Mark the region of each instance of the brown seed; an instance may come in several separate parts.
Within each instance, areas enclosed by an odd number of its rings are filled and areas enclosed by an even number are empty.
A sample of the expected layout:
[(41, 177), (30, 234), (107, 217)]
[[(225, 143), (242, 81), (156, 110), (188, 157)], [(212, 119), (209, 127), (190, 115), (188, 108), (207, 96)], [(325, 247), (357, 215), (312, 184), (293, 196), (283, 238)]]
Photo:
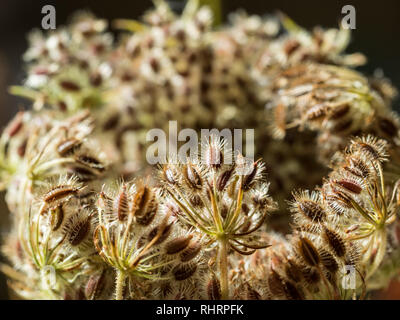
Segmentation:
[(372, 158), (376, 160), (380, 158), (380, 152), (377, 150), (372, 146), (370, 144), (359, 142), (358, 145), (359, 145), (361, 150), (366, 153)]
[(74, 92), (80, 91), (81, 87), (79, 85), (72, 81), (66, 80), (62, 80), (64, 81), (60, 81), (60, 85), (64, 90)]
[(67, 237), (68, 241), (72, 246), (76, 246), (82, 243), (85, 239), (89, 233), (90, 229), (90, 218), (88, 218), (84, 220), (79, 220), (79, 221), (70, 225), (69, 233)]
[(18, 155), (22, 158), (25, 156), (28, 140), (29, 139), (24, 139), (20, 145), (18, 147), (17, 151)]
[(234, 171), (234, 167), (232, 167), (224, 172), (218, 177), (217, 182), (217, 187), (218, 191), (223, 191), (225, 188)]
[(344, 180), (336, 180), (335, 183), (339, 185), (348, 191), (349, 191), (356, 194), (360, 194), (362, 190), (362, 187), (355, 182), (342, 179)]
[(330, 119), (335, 120), (339, 119), (343, 117), (348, 113), (350, 109), (350, 105), (346, 103), (347, 104), (343, 104), (336, 106), (330, 111), (329, 116)]
[(301, 279), (301, 270), (297, 264), (292, 260), (288, 260), (286, 264), (285, 265), (285, 273), (287, 277), (291, 280), (295, 282), (299, 282)]
[(79, 190), (79, 188), (73, 186), (67, 185), (58, 185), (47, 192), (43, 197), (44, 202), (48, 203), (48, 204), (65, 199), (77, 194)]
[(221, 292), (220, 283), (218, 279), (213, 275), (209, 281), (207, 285), (207, 295), (209, 300), (220, 300), (221, 298)]
[(282, 278), (276, 271), (272, 269), (267, 279), (268, 285), (269, 290), (273, 296), (278, 297), (283, 296), (285, 291), (284, 284), (284, 282)]
[(289, 281), (287, 281), (286, 283), (285, 281), (284, 289), (286, 297), (289, 300), (304, 300), (304, 296), (303, 295), (296, 286)]
[(190, 242), (193, 237), (192, 235), (186, 236), (188, 237), (183, 236), (176, 238), (168, 242), (165, 246), (166, 253), (171, 255), (172, 254), (176, 254), (182, 251), (188, 246)]
[(298, 252), (300, 256), (301, 256), (305, 263), (311, 266), (316, 266), (318, 265), (320, 261), (320, 257), (318, 253), (318, 251), (310, 240), (306, 238), (302, 237), (298, 240)]
[(218, 147), (211, 144), (210, 145), (206, 151), (205, 158), (205, 164), (210, 167), (217, 169), (219, 169), (224, 161), (224, 157), (222, 152)]
[(256, 290), (252, 288), (250, 284), (246, 283), (246, 299), (249, 300), (261, 300), (261, 296)]
[(299, 212), (309, 219), (314, 222), (320, 222), (324, 220), (325, 220), (326, 215), (324, 210), (321, 205), (314, 201), (310, 200), (301, 200), (296, 203)]
[(51, 216), (50, 223), (52, 231), (54, 231), (58, 230), (62, 223), (64, 219), (64, 212), (63, 207), (60, 203), (55, 209), (51, 210)]
[(199, 241), (191, 241), (187, 247), (185, 249), (180, 255), (180, 260), (183, 262), (187, 262), (195, 258), (199, 253), (201, 249), (201, 245)]
[(195, 189), (201, 189), (202, 187), (202, 180), (200, 175), (194, 166), (190, 164), (186, 165), (185, 176), (188, 182), (189, 182), (189, 186), (190, 186)]
[(305, 114), (305, 118), (310, 121), (315, 121), (325, 117), (327, 108), (326, 107), (325, 105), (318, 104), (308, 109), (306, 113)]
[(95, 169), (99, 171), (104, 171), (105, 169), (104, 165), (97, 159), (91, 156), (85, 155), (81, 155), (76, 158), (76, 160), (77, 162), (86, 166), (90, 168)]
[(335, 273), (339, 270), (339, 266), (336, 260), (332, 254), (327, 251), (323, 249), (318, 253), (320, 253), (321, 261), (322, 264), (325, 268), (327, 270), (331, 273)]
[(188, 264), (181, 264), (176, 266), (172, 271), (174, 277), (176, 281), (181, 281), (185, 280), (189, 278), (196, 272), (197, 266), (196, 264), (192, 263)]
[(82, 144), (80, 140), (74, 138), (70, 138), (62, 141), (57, 145), (57, 151), (59, 155), (63, 157), (68, 156), (74, 153), (81, 145)]
[(344, 240), (343, 240), (339, 234), (334, 231), (324, 227), (324, 237), (326, 241), (330, 247), (337, 257), (342, 258), (346, 253), (346, 248)]
[(128, 214), (129, 207), (128, 202), (128, 197), (126, 189), (126, 185), (122, 185), (121, 189), (119, 193), (115, 199), (113, 205), (113, 210), (114, 212), (117, 216), (119, 221), (124, 221), (126, 218)]
[(253, 163), (253, 167), (251, 173), (245, 176), (244, 175), (242, 187), (244, 191), (248, 191), (251, 187), (254, 182), (258, 169), (259, 163), (261, 162), (257, 161)]
[(307, 267), (302, 269), (302, 273), (305, 281), (310, 284), (313, 285), (317, 284), (321, 279), (321, 277), (317, 269), (313, 267)]

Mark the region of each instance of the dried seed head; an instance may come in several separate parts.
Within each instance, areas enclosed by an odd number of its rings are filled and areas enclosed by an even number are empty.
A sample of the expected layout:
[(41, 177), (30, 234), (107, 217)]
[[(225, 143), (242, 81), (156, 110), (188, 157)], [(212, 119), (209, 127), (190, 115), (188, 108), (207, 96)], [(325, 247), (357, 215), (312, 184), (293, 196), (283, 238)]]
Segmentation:
[(366, 136), (368, 137), (357, 138), (353, 140), (350, 145), (349, 150), (352, 153), (359, 152), (363, 155), (368, 159), (374, 161), (386, 161), (388, 156), (387, 151), (387, 142), (381, 139), (377, 139), (377, 138), (370, 135)]

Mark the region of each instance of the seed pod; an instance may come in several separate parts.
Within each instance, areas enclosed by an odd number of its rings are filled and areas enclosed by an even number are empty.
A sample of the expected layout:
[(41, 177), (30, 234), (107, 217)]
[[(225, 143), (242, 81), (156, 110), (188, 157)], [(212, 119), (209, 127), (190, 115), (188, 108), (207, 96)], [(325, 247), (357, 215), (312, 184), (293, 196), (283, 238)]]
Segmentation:
[(304, 262), (310, 266), (316, 266), (318, 265), (320, 261), (320, 257), (318, 251), (310, 240), (306, 238), (302, 237), (301, 236), (297, 243), (298, 247), (298, 252)]
[(285, 265), (284, 263), (285, 269), (285, 273), (287, 277), (291, 280), (295, 282), (297, 282), (301, 281), (302, 274), (301, 271), (300, 267), (291, 259), (290, 260), (289, 259)]
[(275, 297), (279, 297), (283, 296), (285, 292), (284, 283), (284, 282), (282, 278), (276, 271), (272, 269), (268, 277), (268, 287), (271, 294)]
[(244, 176), (243, 181), (242, 188), (244, 191), (248, 191), (251, 187), (253, 184), (255, 180), (254, 180), (256, 176), (260, 162), (258, 161), (257, 161), (253, 163), (253, 167), (252, 170), (248, 175)]
[(163, 175), (165, 179), (169, 184), (173, 185), (177, 184), (178, 181), (175, 173), (173, 169), (169, 167), (164, 167), (163, 170)]
[(299, 200), (295, 203), (299, 213), (300, 212), (301, 213), (310, 220), (314, 222), (321, 222), (325, 220), (326, 215), (324, 210), (320, 204), (316, 202), (317, 201), (302, 199), (304, 200)]
[(193, 196), (189, 198), (190, 203), (193, 207), (197, 207), (201, 208), (204, 207), (203, 201), (202, 201), (200, 196), (196, 194), (194, 195)]
[(83, 219), (79, 217), (79, 213), (78, 212), (74, 218), (74, 216), (70, 218), (67, 224), (68, 225), (67, 230), (68, 230), (67, 235), (67, 241), (73, 246), (77, 246), (83, 242), (88, 235), (90, 230), (90, 217)]
[(59, 204), (55, 209), (51, 210), (51, 216), (50, 223), (52, 232), (53, 231), (57, 231), (61, 225), (63, 221), (64, 217), (64, 212), (62, 204)]
[(223, 191), (225, 188), (234, 171), (234, 167), (231, 168), (225, 171), (220, 175), (219, 176), (216, 183), (218, 191)]
[(81, 87), (79, 85), (72, 81), (66, 80), (60, 81), (60, 85), (64, 90), (73, 92), (77, 92), (81, 90)]
[(210, 143), (205, 151), (205, 155), (204, 162), (206, 166), (216, 169), (220, 168), (224, 161), (224, 157), (220, 147), (211, 141), (211, 137), (210, 139)]
[(158, 207), (158, 202), (156, 199), (155, 195), (152, 190), (145, 186), (141, 186), (136, 193), (132, 202), (131, 209), (131, 214), (135, 216), (136, 222), (141, 225), (147, 226), (152, 222), (156, 214)]
[(98, 298), (101, 294), (105, 287), (106, 281), (105, 273), (104, 269), (100, 274), (91, 275), (85, 287), (85, 293), (86, 299), (90, 300), (94, 300)]
[(184, 173), (184, 175), (187, 180), (190, 187), (194, 189), (200, 190), (202, 187), (202, 180), (200, 175), (194, 166), (190, 164), (187, 164)]
[(350, 110), (350, 106), (348, 103), (344, 103), (346, 104), (343, 104), (336, 106), (330, 110), (329, 115), (329, 119), (332, 120), (337, 120), (347, 115)]
[(201, 249), (201, 245), (199, 241), (191, 241), (184, 251), (180, 253), (180, 260), (183, 262), (187, 262), (195, 258), (199, 253)]
[(174, 267), (174, 268), (172, 271), (174, 278), (178, 281), (182, 281), (187, 279), (191, 277), (195, 273), (197, 269), (197, 265), (193, 263), (188, 263), (190, 264), (180, 264)]
[(79, 140), (74, 138), (70, 138), (62, 141), (57, 145), (57, 151), (60, 156), (65, 157), (66, 157), (74, 153), (82, 144), (83, 143)]
[(172, 255), (172, 254), (176, 254), (182, 251), (188, 246), (190, 242), (193, 237), (194, 236), (190, 235), (188, 237), (184, 236), (176, 238), (170, 241), (165, 245), (165, 249), (166, 253)]
[(119, 193), (115, 199), (113, 205), (113, 210), (116, 215), (117, 216), (119, 221), (124, 221), (126, 218), (128, 214), (129, 207), (128, 202), (128, 197), (126, 189), (126, 184), (122, 185), (121, 189)]
[(209, 300), (220, 300), (221, 298), (221, 291), (220, 284), (219, 280), (213, 274), (207, 285), (207, 295)]
[(341, 238), (339, 234), (334, 231), (329, 229), (326, 227), (324, 227), (324, 233), (323, 235), (325, 240), (328, 244), (337, 257), (342, 258), (346, 253), (346, 248), (344, 240)]
[(360, 185), (353, 181), (343, 179), (341, 180), (335, 180), (334, 183), (341, 186), (343, 188), (352, 193), (356, 194), (360, 194), (362, 190), (362, 188)]
[(337, 272), (339, 270), (339, 266), (336, 260), (333, 255), (326, 250), (322, 249), (319, 252), (321, 258), (321, 262), (325, 269), (329, 271), (329, 272), (333, 274)]
[(79, 188), (71, 185), (58, 185), (46, 192), (43, 197), (43, 201), (48, 204), (49, 204), (65, 200), (65, 201), (72, 196), (77, 194), (79, 190)]
[(321, 277), (317, 269), (313, 267), (307, 267), (302, 269), (302, 274), (304, 278), (305, 282), (311, 285), (315, 285), (319, 283), (321, 279)]
[(76, 161), (81, 164), (93, 169), (95, 169), (101, 172), (105, 170), (105, 166), (97, 159), (91, 156), (85, 155), (81, 155), (77, 157), (76, 156)]

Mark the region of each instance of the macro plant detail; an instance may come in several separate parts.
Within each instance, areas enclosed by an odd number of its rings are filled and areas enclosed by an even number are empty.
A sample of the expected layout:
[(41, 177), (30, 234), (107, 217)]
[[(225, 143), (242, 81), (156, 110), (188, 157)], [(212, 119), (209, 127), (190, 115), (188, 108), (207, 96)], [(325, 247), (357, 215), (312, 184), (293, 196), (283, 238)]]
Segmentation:
[[(10, 214), (10, 223), (2, 240), (2, 253), (8, 261), (0, 265), (14, 295), (26, 299), (290, 299), (366, 299), (372, 290), (384, 288), (400, 272), (399, 183), (399, 117), (391, 107), (397, 91), (383, 75), (366, 76), (354, 69), (367, 61), (361, 53), (347, 54), (346, 48), (350, 41), (350, 31), (346, 29), (304, 29), (282, 13), (264, 17), (237, 12), (223, 26), (213, 7), (201, 5), (202, 1), (190, 0), (181, 14), (174, 13), (166, 1), (160, 0), (139, 20), (118, 19), (110, 24), (86, 12), (76, 13), (69, 25), (44, 33), (35, 30), (29, 37), (29, 48), (25, 54), (27, 75), (23, 85), (10, 87), (10, 93), (26, 98), (32, 105), (31, 109), (19, 111), (3, 131), (0, 140), (0, 182)], [(183, 159), (174, 154), (163, 163), (151, 167), (146, 161), (147, 133), (154, 128), (167, 129), (170, 120), (176, 120), (180, 129), (254, 129), (256, 160), (251, 161), (230, 147), (226, 140), (215, 133), (199, 143), (198, 154)], [(111, 32), (118, 31), (118, 39)]]

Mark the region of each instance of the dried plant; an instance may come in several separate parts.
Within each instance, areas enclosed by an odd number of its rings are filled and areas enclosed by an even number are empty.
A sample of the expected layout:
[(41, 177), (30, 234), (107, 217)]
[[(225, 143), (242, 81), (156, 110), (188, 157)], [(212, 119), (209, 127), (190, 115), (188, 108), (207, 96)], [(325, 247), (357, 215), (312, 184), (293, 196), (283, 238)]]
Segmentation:
[[(1, 251), (8, 261), (0, 266), (9, 279), (9, 286), (18, 296), (28, 299), (364, 299), (371, 290), (385, 287), (400, 271), (399, 194), (399, 120), (391, 105), (396, 91), (382, 75), (367, 77), (351, 69), (366, 62), (361, 53), (344, 53), (350, 38), (349, 30), (316, 28), (310, 32), (301, 28), (282, 13), (264, 18), (239, 12), (231, 16), (229, 25), (215, 28), (212, 9), (190, 0), (180, 16), (173, 12), (165, 1), (155, 1), (155, 8), (145, 13), (141, 21), (117, 19), (112, 26), (124, 31), (117, 42), (107, 28), (107, 22), (85, 12), (78, 13), (69, 25), (46, 34), (36, 31), (29, 38), (30, 46), (25, 55), (28, 73), (24, 85), (11, 87), (10, 92), (32, 100), (32, 110), (19, 111), (0, 136), (0, 181), (10, 213), (10, 223)], [(199, 130), (205, 128), (254, 128), (256, 153), (264, 160), (251, 161), (230, 149), (225, 140), (214, 134), (200, 144), (198, 155), (183, 158), (174, 153), (156, 169), (146, 163), (146, 133), (153, 128), (167, 129), (169, 120), (177, 120), (179, 127)], [(355, 285), (349, 288), (342, 285), (348, 274), (354, 275)]]

